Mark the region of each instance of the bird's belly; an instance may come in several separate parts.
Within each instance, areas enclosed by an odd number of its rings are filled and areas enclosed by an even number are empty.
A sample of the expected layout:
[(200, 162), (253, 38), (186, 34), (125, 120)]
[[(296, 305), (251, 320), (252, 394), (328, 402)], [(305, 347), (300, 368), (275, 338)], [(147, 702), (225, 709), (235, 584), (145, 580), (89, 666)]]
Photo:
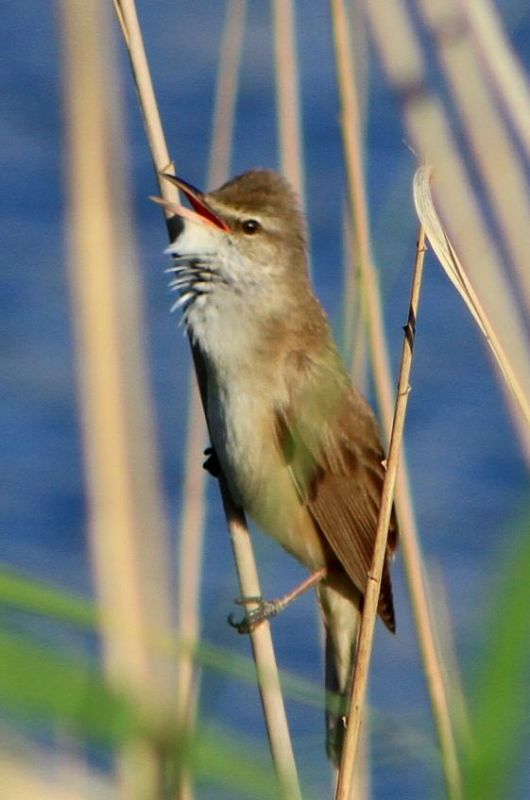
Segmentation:
[(208, 420), (213, 444), (234, 501), (245, 511), (262, 530), (273, 538), (309, 569), (314, 570), (324, 566), (327, 560), (324, 543), (307, 509), (300, 501), (288, 468), (282, 460), (274, 438), (272, 415), (263, 410), (269, 406), (258, 401), (256, 397), (243, 392), (218, 390), (208, 394)]

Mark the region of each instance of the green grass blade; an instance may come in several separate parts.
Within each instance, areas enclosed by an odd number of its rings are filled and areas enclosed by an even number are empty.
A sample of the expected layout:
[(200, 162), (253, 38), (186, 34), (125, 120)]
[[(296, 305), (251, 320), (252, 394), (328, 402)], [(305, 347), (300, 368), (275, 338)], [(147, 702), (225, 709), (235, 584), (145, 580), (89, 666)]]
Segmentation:
[(528, 685), (530, 670), (530, 510), (526, 516), (500, 576), (488, 593), (493, 600), (484, 657), (472, 691), (473, 707), (472, 725), (474, 741), (466, 760), (465, 783), (465, 800), (497, 800), (501, 798), (515, 797), (514, 784), (520, 775), (525, 757), (523, 751), (528, 721)]
[(37, 613), (84, 628), (95, 628), (97, 624), (97, 611), (94, 604), (78, 595), (54, 588), (42, 582), (22, 575), (4, 567), (0, 567), (0, 604), (14, 607), (20, 610)]

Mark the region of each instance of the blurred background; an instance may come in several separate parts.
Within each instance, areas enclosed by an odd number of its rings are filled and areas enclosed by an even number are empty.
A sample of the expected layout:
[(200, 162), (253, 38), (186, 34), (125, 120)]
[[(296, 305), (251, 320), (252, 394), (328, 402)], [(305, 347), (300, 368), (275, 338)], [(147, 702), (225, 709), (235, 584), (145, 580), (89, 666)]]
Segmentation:
[[(66, 155), (63, 55), (58, 12), (54, 6), (22, 2), (3, 5), (0, 38), (2, 97), (0, 144), (2, 183), (0, 302), (0, 461), (1, 509), (0, 569), (89, 599), (94, 596), (87, 542), (87, 501), (76, 385), (76, 356), (67, 276)], [(495, 588), (512, 543), (523, 530), (529, 487), (524, 451), (485, 342), (432, 254), (428, 255), (420, 311), (405, 439), (417, 520), (435, 607), (445, 598), (457, 657), (466, 687), (471, 685), (483, 652), (485, 630), (495, 604)], [(170, 308), (165, 233), (159, 209), (147, 199), (157, 190), (125, 47), (114, 24), (119, 77), (124, 98), (126, 167), (143, 293), (144, 331), (154, 409), (163, 498), (169, 524), (175, 583), (178, 522), (182, 507), (190, 361), (188, 344)], [(396, 376), (418, 227), (410, 191), (418, 147), (401, 121), (403, 98), (390, 83), (361, 15), (356, 13), (355, 50), (360, 77), (365, 171), (374, 258), (379, 274), (391, 360)], [(306, 200), (314, 284), (340, 341), (343, 332), (345, 173), (329, 8), (318, 0), (304, 0), (296, 9)], [(394, 568), (398, 632), (393, 638), (378, 623), (370, 688), (370, 750), (371, 797), (414, 800), (442, 796), (443, 780), (400, 554)], [(193, 3), (158, 0), (137, 3), (163, 123), (177, 174), (200, 187), (206, 188), (215, 89), (225, 5), (215, 0)], [(270, 4), (253, 1), (247, 7), (230, 175), (255, 167), (279, 168)], [(225, 624), (239, 590), (216, 481), (207, 477), (207, 516), (201, 604), (202, 636), (208, 643), (249, 657), (249, 643)], [(206, 731), (220, 724), (266, 754), (266, 739), (256, 687), (213, 668), (203, 670), (199, 714)], [(323, 672), (315, 597), (310, 593), (272, 623), (279, 666), (319, 686)], [(99, 647), (95, 633), (20, 609), (10, 600), (1, 611), (5, 630), (67, 655), (97, 664)], [(323, 710), (288, 698), (287, 708), (301, 779), (319, 797), (327, 796), (330, 775), (323, 752)], [(265, 595), (272, 598), (292, 587), (305, 573), (275, 545), (256, 531), (253, 541)], [(428, 32), (420, 26), (418, 4), (408, 4), (426, 57), (428, 86), (447, 102), (447, 115), (466, 160), (474, 160)], [(61, 735), (37, 713), (18, 713), (6, 702), (2, 731), (10, 748), (18, 737), (61, 751)], [(495, 4), (511, 46), (525, 70), (530, 60), (530, 11), (524, 0), (508, 0)], [(530, 771), (517, 762), (512, 798), (530, 797)], [(90, 762), (104, 770), (108, 761), (104, 745), (89, 745)], [(196, 797), (222, 798), (234, 795), (203, 781)], [(471, 181), (486, 206), (479, 169), (471, 166)], [(530, 729), (528, 708), (521, 736), (528, 750)], [(528, 188), (528, 160), (521, 158), (522, 178)], [(508, 252), (500, 234), (494, 233), (503, 257)], [(65, 751), (82, 747), (66, 736)]]

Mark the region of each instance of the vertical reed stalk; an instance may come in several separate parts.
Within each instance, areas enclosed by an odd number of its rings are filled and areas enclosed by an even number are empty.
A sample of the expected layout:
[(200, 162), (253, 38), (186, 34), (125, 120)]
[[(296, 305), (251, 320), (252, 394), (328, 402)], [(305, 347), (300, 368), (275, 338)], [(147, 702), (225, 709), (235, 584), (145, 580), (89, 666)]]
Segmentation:
[[(431, 164), (436, 170), (435, 192), (437, 204), (455, 247), (467, 267), (472, 283), (489, 318), (497, 320), (501, 343), (515, 369), (526, 392), (530, 395), (530, 354), (525, 327), (514, 294), (503, 270), (501, 258), (494, 240), (488, 230), (480, 207), (468, 176), (468, 172), (453, 138), (441, 101), (426, 85), (426, 71), (422, 50), (408, 11), (402, 0), (386, 0), (380, 3), (365, 3), (365, 10), (377, 50), (388, 79), (403, 104), (402, 111), (408, 136), (422, 162)], [(530, 461), (530, 431), (512, 404), (511, 393), (507, 395), (524, 454)]]
[[(264, 623), (252, 632), (251, 639), (256, 666), (260, 693), (271, 750), (280, 786), (282, 797), (295, 800), (301, 796), (275, 658), (269, 624)], [(141, 78), (149, 73), (141, 32), (137, 18), (134, 0), (114, 0), (124, 23), (126, 41), (130, 47), (131, 62), (136, 81), (155, 168), (163, 197), (167, 199), (165, 194), (167, 181), (161, 180), (160, 173), (167, 169), (169, 159), (159, 115), (148, 112), (156, 105), (151, 81)], [(245, 522), (234, 506), (223, 481), (220, 481), (221, 492), (235, 555), (242, 595), (259, 596), (261, 592), (249, 535)], [(193, 353), (201, 395), (204, 401), (203, 367), (198, 354)], [(164, 145), (154, 149), (153, 142)]]
[[(177, 635), (186, 645), (179, 654), (176, 691), (179, 726), (187, 736), (192, 735), (195, 726), (198, 692), (198, 670), (194, 662), (194, 652), (200, 638), (200, 603), (205, 511), (205, 475), (200, 457), (206, 438), (206, 428), (194, 372), (190, 370), (188, 385), (188, 406), (184, 480), (182, 491), (182, 508), (179, 521), (178, 569), (177, 582)], [(179, 770), (176, 800), (191, 800), (193, 796), (192, 779), (189, 769)]]
[[(70, 236), (70, 278), (77, 345), (80, 398), (89, 502), (89, 541), (100, 612), (104, 668), (111, 686), (130, 694), (153, 722), (166, 723), (173, 718), (173, 666), (157, 644), (172, 635), (168, 542), (160, 495), (142, 337), (143, 324), (132, 231), (127, 209), (128, 190), (124, 183), (123, 132), (107, 10), (102, 0), (75, 3), (65, 0), (60, 5), (64, 44), (65, 97), (69, 156)], [(158, 754), (147, 742), (138, 740), (126, 748), (120, 761), (121, 794), (128, 799), (157, 793), (161, 778)]]
[(274, 39), (275, 45), (275, 64), (278, 136), (282, 171), (296, 191), (302, 204), (305, 205), (305, 187), (303, 163), (303, 149), (301, 129), (301, 115), (299, 99), (299, 85), (296, 46), (296, 30), (293, 0), (273, 0)]
[[(385, 432), (390, 432), (392, 422), (393, 396), (392, 381), (376, 271), (370, 252), (368, 219), (358, 129), (358, 115), (355, 91), (355, 76), (353, 60), (347, 35), (347, 17), (343, 0), (331, 0), (339, 89), (341, 101), (341, 122), (348, 179), (348, 185), (353, 227), (356, 233), (363, 292), (367, 310), (369, 343), (378, 404)], [(444, 771), (451, 798), (459, 797), (459, 774), (454, 736), (451, 724), (448, 699), (440, 657), (437, 648), (424, 580), (424, 572), (404, 452), (397, 480), (396, 499), (401, 535), (401, 544), (422, 659), (435, 722), (441, 747)], [(373, 11), (373, 3), (366, 7)]]
[(383, 567), (386, 550), (386, 542), (392, 507), (410, 387), (409, 382), (425, 250), (425, 232), (420, 226), (412, 284), (408, 318), (404, 339), (396, 402), (380, 508), (373, 556), (363, 606), (356, 662), (354, 672), (348, 717), (337, 787), (336, 800), (350, 800), (354, 772), (355, 760), (363, 712), (367, 685)]
[(239, 76), (246, 10), (246, 0), (227, 0), (225, 21), (221, 45), (212, 128), (212, 139), (210, 151), (207, 185), (208, 189), (216, 188), (229, 178), (237, 96), (238, 94)]
[(472, 39), (464, 24), (460, 0), (415, 0), (435, 44), (454, 102), (473, 153), (475, 162), (505, 247), (518, 278), (521, 299), (526, 306), (526, 311), (530, 310), (530, 285), (527, 254), (530, 250), (530, 196), (524, 167), (477, 58)]
[(530, 159), (530, 91), (526, 75), (510, 45), (497, 12), (491, 0), (461, 0), (461, 5), (481, 57), (497, 91), (498, 99), (503, 105), (525, 149), (527, 158)]
[[(200, 599), (203, 552), (205, 505), (205, 474), (200, 456), (207, 436), (206, 425), (194, 371), (191, 367), (189, 382), (187, 434), (185, 462), (185, 474), (179, 530), (179, 548), (177, 594), (177, 615), (178, 633), (187, 646), (179, 658), (177, 694), (179, 721), (190, 734), (195, 726), (198, 689), (198, 672), (193, 659), (194, 646), (200, 639)], [(230, 164), (240, 60), (243, 37), (246, 0), (227, 0), (226, 19), (222, 38), (212, 128), (212, 138), (207, 183), (208, 187), (220, 185), (227, 179)], [(180, 772), (176, 800), (191, 800), (193, 793), (191, 774), (186, 768)]]

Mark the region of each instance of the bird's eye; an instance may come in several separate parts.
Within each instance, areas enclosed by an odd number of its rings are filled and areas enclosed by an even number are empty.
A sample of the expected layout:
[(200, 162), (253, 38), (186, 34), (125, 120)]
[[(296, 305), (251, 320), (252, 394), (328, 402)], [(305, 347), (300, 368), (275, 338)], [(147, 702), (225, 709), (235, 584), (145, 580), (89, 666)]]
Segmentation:
[(258, 232), (261, 228), (261, 224), (257, 220), (253, 219), (248, 219), (243, 221), (242, 225), (242, 229), (245, 234), (252, 235)]

